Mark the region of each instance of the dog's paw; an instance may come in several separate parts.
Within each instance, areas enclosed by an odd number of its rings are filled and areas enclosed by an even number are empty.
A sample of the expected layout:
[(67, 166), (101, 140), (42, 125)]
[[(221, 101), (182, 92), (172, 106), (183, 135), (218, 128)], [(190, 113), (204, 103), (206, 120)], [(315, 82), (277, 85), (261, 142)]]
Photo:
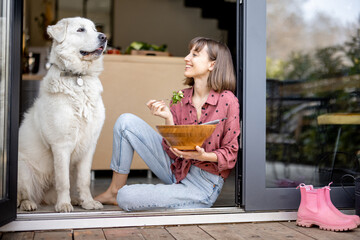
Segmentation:
[(90, 201), (86, 201), (82, 202), (81, 206), (83, 206), (81, 207), (88, 210), (95, 209), (102, 209), (103, 207), (103, 206), (99, 201), (91, 200)]
[(69, 203), (59, 203), (55, 205), (55, 208), (56, 212), (70, 212), (74, 210), (72, 205)]
[(33, 211), (37, 209), (37, 204), (29, 200), (24, 200), (20, 202), (20, 210), (29, 211)]
[(72, 196), (71, 200), (71, 204), (74, 206), (81, 206), (82, 202), (80, 199), (80, 198), (75, 197), (73, 198)]

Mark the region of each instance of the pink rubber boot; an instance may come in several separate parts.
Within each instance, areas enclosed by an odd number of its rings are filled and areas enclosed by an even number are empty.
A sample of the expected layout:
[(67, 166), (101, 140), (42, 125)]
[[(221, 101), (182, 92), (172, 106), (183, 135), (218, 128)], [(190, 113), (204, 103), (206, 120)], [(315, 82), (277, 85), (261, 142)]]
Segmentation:
[(310, 227), (313, 225), (317, 225), (320, 229), (324, 230), (339, 231), (345, 231), (357, 228), (357, 224), (351, 219), (342, 217), (333, 212), (328, 205), (325, 199), (324, 189), (313, 189), (312, 186), (308, 186), (304, 184), (300, 184), (301, 200), (297, 215), (297, 225), (305, 227)]
[[(333, 204), (331, 200), (330, 193), (330, 186), (332, 183), (331, 181), (328, 186), (323, 187), (322, 189), (324, 189), (325, 199), (330, 209), (334, 212), (341, 217), (348, 218), (352, 219), (357, 225), (358, 227), (360, 224), (360, 217), (356, 215), (347, 215), (338, 210)], [(313, 190), (313, 186), (311, 185), (306, 185), (307, 188), (311, 190)]]
[(323, 187), (325, 196), (325, 200), (327, 203), (330, 209), (334, 212), (339, 216), (351, 219), (357, 224), (358, 227), (360, 224), (360, 217), (356, 215), (348, 215), (344, 214), (337, 209), (333, 204), (331, 201), (330, 192), (330, 186), (332, 183), (332, 182), (327, 186)]

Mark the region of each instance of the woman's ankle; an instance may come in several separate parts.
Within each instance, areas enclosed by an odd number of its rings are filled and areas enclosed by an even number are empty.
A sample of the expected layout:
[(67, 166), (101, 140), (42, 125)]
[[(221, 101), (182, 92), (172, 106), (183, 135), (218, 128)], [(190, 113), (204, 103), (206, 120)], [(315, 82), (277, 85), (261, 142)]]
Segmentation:
[(101, 202), (102, 204), (113, 205), (117, 205), (117, 194), (113, 195), (110, 191), (106, 191), (102, 193), (95, 197), (94, 196), (94, 200)]
[(107, 189), (108, 194), (114, 196), (116, 198), (118, 191), (120, 188), (119, 188), (115, 186), (110, 186), (108, 190)]

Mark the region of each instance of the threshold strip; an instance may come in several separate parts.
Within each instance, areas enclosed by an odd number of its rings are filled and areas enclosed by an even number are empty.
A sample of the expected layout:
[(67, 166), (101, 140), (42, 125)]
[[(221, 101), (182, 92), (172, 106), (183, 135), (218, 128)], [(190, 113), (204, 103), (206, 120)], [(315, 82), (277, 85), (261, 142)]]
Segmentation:
[(118, 211), (112, 213), (94, 212), (90, 214), (86, 213), (70, 213), (66, 214), (52, 213), (45, 216), (37, 216), (45, 214), (37, 214), (33, 217), (25, 216), (30, 214), (23, 214), (14, 221), (0, 228), (0, 231), (8, 232), (9, 231), (25, 231), (48, 230), (71, 229), (105, 228), (126, 227), (162, 226), (176, 225), (209, 224), (237, 223), (248, 222), (290, 221), (296, 219), (297, 215), (297, 211), (263, 212), (252, 212), (236, 211), (237, 209), (228, 209), (222, 213), (219, 211), (205, 211), (201, 213), (196, 208), (196, 211), (190, 211), (186, 213), (184, 211), (162, 212), (149, 212), (129, 213)]
[(225, 208), (206, 208), (184, 209), (168, 209), (153, 211), (136, 211), (130, 212), (114, 210), (108, 211), (86, 211), (66, 213), (58, 213), (54, 212), (48, 213), (27, 213), (17, 214), (17, 220), (22, 221), (50, 220), (80, 219), (91, 218), (104, 218), (135, 217), (158, 216), (172, 216), (189, 215), (193, 215), (220, 214), (227, 214), (242, 213), (246, 212), (242, 209), (237, 207), (227, 207)]

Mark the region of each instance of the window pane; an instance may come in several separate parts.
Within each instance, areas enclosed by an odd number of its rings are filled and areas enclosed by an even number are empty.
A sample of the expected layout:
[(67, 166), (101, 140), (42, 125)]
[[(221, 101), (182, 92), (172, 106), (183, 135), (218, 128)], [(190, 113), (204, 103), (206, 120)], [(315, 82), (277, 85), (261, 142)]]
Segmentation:
[(9, 40), (8, 35), (9, 28), (8, 27), (8, 20), (7, 16), (8, 10), (8, 1), (4, 0), (0, 0), (0, 200), (5, 197), (6, 189), (6, 160), (6, 121), (7, 99), (7, 85), (8, 73), (7, 69), (8, 45)]
[[(267, 0), (267, 45), (266, 72), (267, 76), (266, 141), (266, 161), (267, 187), (294, 187), (303, 182), (317, 186), (324, 186), (333, 181), (335, 185), (341, 185), (341, 177), (346, 174), (360, 174), (360, 73), (360, 0), (345, 0), (341, 1), (333, 0)], [(345, 177), (344, 184), (353, 184), (353, 180)]]

